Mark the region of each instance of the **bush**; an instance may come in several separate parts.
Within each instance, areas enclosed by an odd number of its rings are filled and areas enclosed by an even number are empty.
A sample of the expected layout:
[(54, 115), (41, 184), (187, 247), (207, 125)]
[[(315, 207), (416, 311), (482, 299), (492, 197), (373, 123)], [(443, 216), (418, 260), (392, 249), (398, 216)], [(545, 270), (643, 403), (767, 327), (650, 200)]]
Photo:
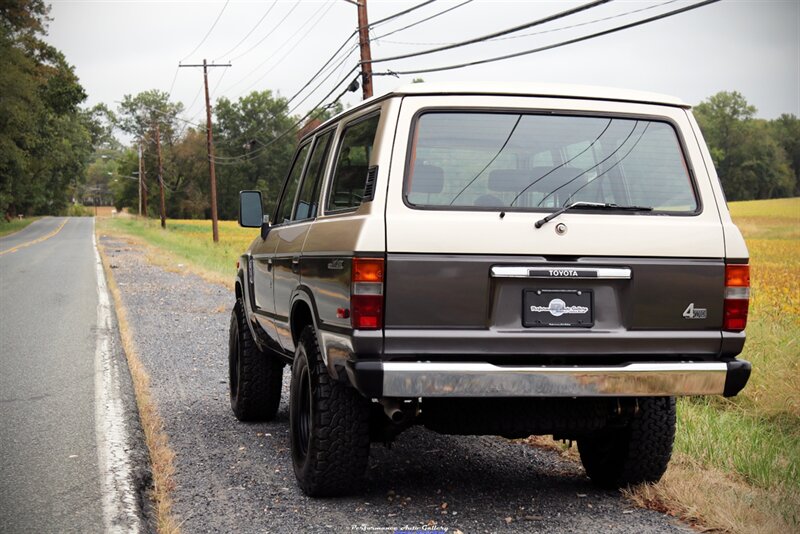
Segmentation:
[(65, 215), (71, 217), (87, 217), (94, 216), (94, 212), (92, 208), (87, 207), (80, 204), (71, 204), (66, 210)]

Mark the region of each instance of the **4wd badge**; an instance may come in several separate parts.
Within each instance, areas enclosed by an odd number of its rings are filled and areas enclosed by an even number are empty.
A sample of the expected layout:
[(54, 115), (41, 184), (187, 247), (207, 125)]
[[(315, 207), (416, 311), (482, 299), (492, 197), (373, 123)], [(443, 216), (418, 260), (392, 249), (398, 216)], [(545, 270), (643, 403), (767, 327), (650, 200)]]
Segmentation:
[(690, 303), (683, 313), (683, 317), (687, 319), (707, 319), (707, 308), (699, 308), (695, 307), (694, 303)]

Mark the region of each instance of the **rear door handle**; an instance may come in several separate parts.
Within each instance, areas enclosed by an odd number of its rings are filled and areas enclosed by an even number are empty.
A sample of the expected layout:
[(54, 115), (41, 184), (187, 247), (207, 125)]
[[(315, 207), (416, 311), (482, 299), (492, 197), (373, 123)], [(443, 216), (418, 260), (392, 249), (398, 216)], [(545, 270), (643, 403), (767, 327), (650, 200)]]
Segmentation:
[(293, 273), (297, 273), (299, 272), (299, 268), (300, 258), (298, 257), (293, 257), (292, 260), (292, 271)]

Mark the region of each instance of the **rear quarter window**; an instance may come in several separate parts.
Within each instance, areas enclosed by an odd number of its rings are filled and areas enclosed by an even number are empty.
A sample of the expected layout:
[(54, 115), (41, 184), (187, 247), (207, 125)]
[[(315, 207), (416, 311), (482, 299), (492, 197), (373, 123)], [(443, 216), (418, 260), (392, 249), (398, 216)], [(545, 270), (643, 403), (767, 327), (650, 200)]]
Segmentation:
[(337, 152), (337, 158), (326, 206), (326, 212), (334, 212), (355, 209), (362, 203), (374, 142), (379, 120), (379, 115), (373, 115), (363, 119), (359, 120), (346, 126), (343, 131)]

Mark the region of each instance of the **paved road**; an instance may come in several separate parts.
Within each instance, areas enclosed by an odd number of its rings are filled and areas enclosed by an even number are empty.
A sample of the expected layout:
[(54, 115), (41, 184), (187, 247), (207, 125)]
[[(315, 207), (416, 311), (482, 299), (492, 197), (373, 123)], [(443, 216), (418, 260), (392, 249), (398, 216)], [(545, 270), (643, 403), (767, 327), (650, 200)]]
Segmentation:
[(236, 532), (240, 533), (289, 532), (390, 532), (403, 527), (422, 529), (433, 524), (449, 528), (449, 532), (547, 532), (686, 533), (691, 531), (665, 515), (635, 508), (617, 493), (594, 489), (580, 466), (553, 453), (496, 437), (442, 436), (418, 427), (400, 435), (391, 450), (377, 443), (372, 447), (366, 492), (360, 495), (334, 499), (309, 499), (298, 490), (292, 468), (288, 438), (287, 377), (284, 373), (284, 396), (275, 422), (252, 424), (238, 423), (231, 412), (227, 390), (227, 346), (232, 290), (181, 272), (180, 264), (166, 269), (149, 264), (144, 253), (133, 244), (102, 236), (100, 242), (108, 257), (126, 309), (138, 355), (150, 374), (152, 391), (176, 457), (174, 512), (184, 532)]
[(140, 527), (135, 511), (138, 501), (132, 480), (133, 467), (126, 452), (137, 429), (130, 427), (131, 390), (119, 386), (125, 383), (127, 369), (121, 364), (113, 320), (103, 280), (99, 281), (93, 235), (93, 219), (44, 218), (17, 233), (0, 240), (0, 529), (4, 532), (78, 532), (137, 531)]

